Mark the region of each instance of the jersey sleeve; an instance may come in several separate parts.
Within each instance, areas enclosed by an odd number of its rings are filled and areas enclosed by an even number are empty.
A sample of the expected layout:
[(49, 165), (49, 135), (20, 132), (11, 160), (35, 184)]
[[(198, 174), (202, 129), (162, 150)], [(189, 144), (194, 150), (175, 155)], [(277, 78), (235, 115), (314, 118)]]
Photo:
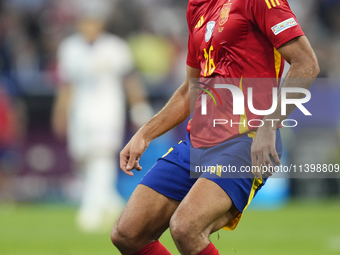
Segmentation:
[(188, 49), (187, 62), (186, 62), (188, 66), (195, 68), (200, 68), (200, 66), (196, 52), (194, 45), (192, 41), (192, 39), (189, 34), (188, 47)]
[(188, 66), (195, 68), (200, 68), (200, 64), (198, 58), (198, 56), (195, 45), (194, 44), (193, 36), (191, 15), (190, 0), (189, 3), (187, 13), (187, 19), (189, 31), (188, 47), (188, 51), (187, 60), (186, 62)]
[(276, 48), (278, 48), (289, 41), (299, 36), (303, 36), (304, 34), (298, 22), (296, 17), (291, 10), (287, 0), (248, 0), (248, 4), (247, 9), (249, 12), (249, 18), (263, 33)]

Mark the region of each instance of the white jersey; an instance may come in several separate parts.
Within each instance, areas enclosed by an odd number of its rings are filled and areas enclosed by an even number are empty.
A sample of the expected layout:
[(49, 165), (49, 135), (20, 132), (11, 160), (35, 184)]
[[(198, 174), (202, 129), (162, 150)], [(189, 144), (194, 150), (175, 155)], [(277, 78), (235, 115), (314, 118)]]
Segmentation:
[(95, 40), (92, 44), (87, 41), (79, 34), (75, 34), (65, 39), (60, 46), (58, 56), (60, 76), (63, 82), (73, 87), (73, 96), (69, 116), (69, 143), (72, 154), (77, 157), (86, 156), (90, 150), (113, 148), (118, 149), (117, 147), (121, 146), (125, 121), (125, 95), (123, 85), (124, 76), (128, 74), (133, 68), (133, 62), (129, 48), (125, 41), (111, 34), (103, 34)]

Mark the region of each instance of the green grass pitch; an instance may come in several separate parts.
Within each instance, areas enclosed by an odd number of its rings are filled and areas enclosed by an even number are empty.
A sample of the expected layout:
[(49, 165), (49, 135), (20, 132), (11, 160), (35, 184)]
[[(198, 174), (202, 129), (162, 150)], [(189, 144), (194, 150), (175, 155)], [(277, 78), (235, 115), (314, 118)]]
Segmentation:
[[(234, 254), (239, 255), (329, 255), (340, 254), (340, 201), (310, 202), (293, 201), (284, 208), (276, 211), (258, 211), (250, 210), (245, 213), (241, 222), (236, 230), (232, 232), (222, 230), (212, 235), (211, 240), (217, 247), (222, 255)], [(76, 210), (71, 207), (40, 205), (22, 205), (18, 206), (0, 205), (0, 255), (88, 255), (92, 254), (109, 255), (119, 254), (110, 241), (109, 232), (100, 234), (84, 234), (76, 228), (74, 221)], [(178, 253), (168, 231), (161, 238), (162, 243), (174, 254)]]

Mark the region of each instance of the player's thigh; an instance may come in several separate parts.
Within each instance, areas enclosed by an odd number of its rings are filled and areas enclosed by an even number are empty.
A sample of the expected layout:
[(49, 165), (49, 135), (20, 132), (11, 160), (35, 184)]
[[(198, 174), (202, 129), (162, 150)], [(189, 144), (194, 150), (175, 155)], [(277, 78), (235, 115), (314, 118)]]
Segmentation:
[(145, 239), (156, 240), (168, 228), (170, 219), (174, 212), (178, 206), (179, 202), (165, 196), (146, 186), (140, 184), (133, 193), (122, 213), (118, 218), (114, 226), (112, 234), (120, 236), (129, 239)]
[(216, 183), (206, 178), (200, 178), (194, 185), (177, 209), (171, 220), (171, 228), (182, 228), (182, 232), (184, 233), (189, 230), (193, 234), (202, 233), (207, 236), (225, 226), (235, 218), (239, 213), (239, 212), (226, 192)]

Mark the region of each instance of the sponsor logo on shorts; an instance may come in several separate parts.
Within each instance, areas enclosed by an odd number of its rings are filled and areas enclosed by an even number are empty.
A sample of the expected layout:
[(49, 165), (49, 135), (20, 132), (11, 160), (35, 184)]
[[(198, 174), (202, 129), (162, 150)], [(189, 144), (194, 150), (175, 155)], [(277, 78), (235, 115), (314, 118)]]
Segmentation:
[(274, 34), (277, 35), (286, 30), (290, 28), (298, 25), (294, 18), (290, 18), (290, 19), (284, 21), (276, 25), (271, 28)]

